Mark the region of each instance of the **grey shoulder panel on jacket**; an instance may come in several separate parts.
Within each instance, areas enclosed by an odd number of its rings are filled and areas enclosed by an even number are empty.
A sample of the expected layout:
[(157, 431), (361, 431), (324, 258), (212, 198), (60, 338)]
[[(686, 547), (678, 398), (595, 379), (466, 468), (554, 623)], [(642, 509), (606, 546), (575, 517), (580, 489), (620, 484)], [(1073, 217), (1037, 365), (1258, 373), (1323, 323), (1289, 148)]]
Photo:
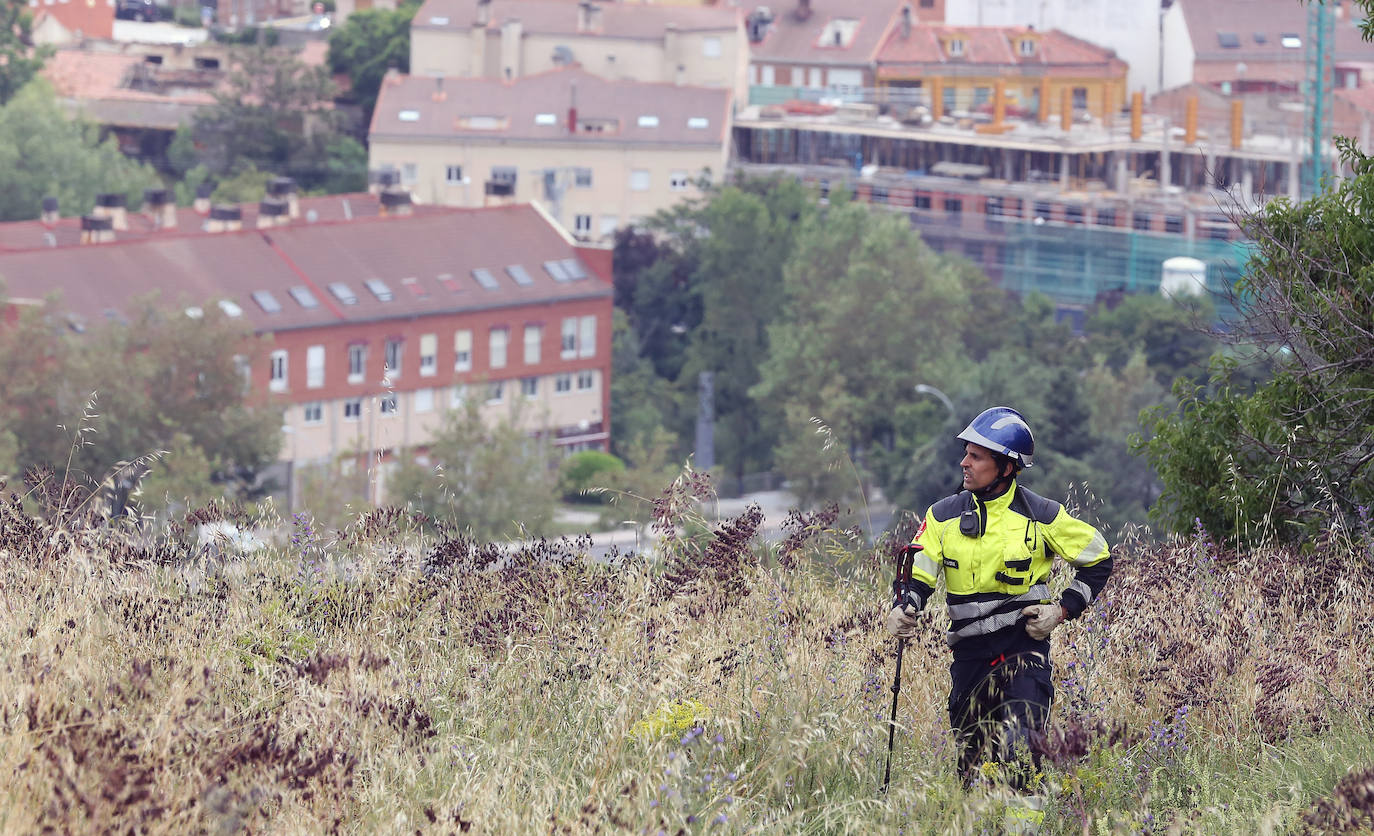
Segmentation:
[(1010, 509), (1022, 514), (1036, 522), (1046, 524), (1052, 522), (1059, 513), (1062, 504), (1055, 501), (1045, 498), (1019, 485), (1016, 489), (1016, 494), (1009, 505)]
[(959, 516), (967, 505), (966, 493), (962, 492), (938, 501), (930, 507), (930, 513), (939, 523)]

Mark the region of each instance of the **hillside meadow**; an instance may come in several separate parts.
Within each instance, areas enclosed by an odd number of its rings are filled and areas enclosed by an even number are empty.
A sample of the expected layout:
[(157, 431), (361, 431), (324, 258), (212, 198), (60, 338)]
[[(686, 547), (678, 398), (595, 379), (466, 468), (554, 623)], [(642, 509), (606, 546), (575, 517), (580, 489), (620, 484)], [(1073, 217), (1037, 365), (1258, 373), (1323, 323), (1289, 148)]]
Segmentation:
[[(793, 516), (783, 544), (761, 545), (757, 510), (712, 527), (695, 510), (711, 489), (703, 476), (687, 473), (655, 503), (659, 544), (652, 558), (626, 554), (608, 563), (583, 560), (588, 541), (562, 540), (501, 549), (391, 508), (368, 513), (338, 532), (316, 531), (307, 516), (283, 520), (210, 505), (152, 537), (59, 511), (37, 518), (11, 493), (0, 507), (4, 664), (0, 684), (0, 833), (1000, 833), (1006, 795), (994, 784), (963, 791), (953, 776), (953, 749), (946, 730), (947, 655), (939, 616), (906, 651), (891, 786), (881, 793), (896, 645), (880, 628), (892, 571), (890, 542), (869, 549), (825, 514)], [(1369, 525), (1360, 521), (1294, 553), (1271, 548), (1242, 554), (1216, 547), (1203, 532), (1165, 544), (1119, 543), (1117, 572), (1095, 610), (1055, 632), (1057, 702), (1045, 750), (1046, 833), (1349, 833), (1374, 831), (1374, 582)], [(197, 525), (224, 519), (289, 532), (279, 543), (244, 554), (194, 538)]]

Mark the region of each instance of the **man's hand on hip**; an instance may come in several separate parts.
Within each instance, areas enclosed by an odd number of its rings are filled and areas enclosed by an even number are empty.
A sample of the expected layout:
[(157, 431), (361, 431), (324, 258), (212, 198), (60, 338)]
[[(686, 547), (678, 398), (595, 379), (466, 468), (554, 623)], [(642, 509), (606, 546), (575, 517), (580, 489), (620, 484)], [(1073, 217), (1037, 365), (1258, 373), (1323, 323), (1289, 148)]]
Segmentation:
[(1064, 608), (1058, 603), (1051, 604), (1038, 604), (1025, 607), (1021, 613), (1029, 617), (1025, 626), (1026, 631), (1031, 638), (1038, 640), (1047, 639), (1055, 627), (1064, 620), (1066, 614)]

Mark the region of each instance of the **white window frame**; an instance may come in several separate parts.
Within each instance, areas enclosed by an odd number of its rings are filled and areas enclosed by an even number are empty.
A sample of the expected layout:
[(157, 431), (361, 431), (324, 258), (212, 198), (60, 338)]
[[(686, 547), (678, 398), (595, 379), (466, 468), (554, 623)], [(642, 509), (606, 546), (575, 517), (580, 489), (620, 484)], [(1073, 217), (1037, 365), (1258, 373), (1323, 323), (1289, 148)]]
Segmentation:
[(592, 227), (592, 214), (574, 214), (574, 233), (578, 235), (586, 236), (590, 235)]
[(599, 219), (599, 233), (602, 237), (606, 237), (614, 235), (619, 226), (619, 222), (618, 215), (612, 215), (602, 214)]
[(455, 356), (454, 370), (461, 372), (470, 371), (472, 367), (472, 331), (468, 329), (455, 330), (454, 338)]
[(538, 377), (523, 377), (520, 382), (522, 395), (527, 399), (533, 399), (538, 397)]
[(415, 185), (418, 181), (418, 165), (413, 162), (407, 162), (402, 164), (401, 169), (401, 180), (403, 185)]
[(538, 364), (541, 360), (542, 334), (543, 328), (539, 325), (527, 324), (524, 329), (524, 364), (529, 365)]
[(389, 417), (399, 414), (399, 395), (396, 393), (387, 393), (380, 396), (378, 402), (378, 410), (381, 415)]
[(363, 344), (348, 345), (348, 382), (354, 384), (363, 382), (366, 374), (367, 346)]
[(593, 169), (589, 167), (577, 167), (574, 172), (574, 186), (577, 188), (592, 188), (594, 179)]
[(389, 376), (400, 376), (404, 350), (404, 341), (400, 339), (387, 339), (384, 345), (384, 371)]
[(578, 317), (567, 317), (562, 320), (560, 343), (560, 358), (565, 359), (571, 359), (577, 357)]
[(571, 393), (572, 389), (572, 377), (571, 373), (560, 373), (554, 377), (554, 395), (563, 395)]
[(764, 64), (759, 67), (760, 72), (759, 85), (767, 87), (775, 86), (776, 71), (774, 65), (768, 64)]
[(302, 422), (304, 426), (316, 426), (324, 423), (323, 412), (323, 402), (318, 401), (314, 401), (303, 404), (302, 411)]
[(596, 371), (583, 369), (577, 373), (577, 389), (579, 392), (594, 391), (596, 387)]
[(949, 57), (960, 57), (964, 55), (966, 45), (963, 38), (951, 38), (948, 42), (947, 49)]
[(703, 39), (702, 46), (702, 51), (703, 57), (710, 58), (720, 57), (722, 54), (722, 43), (720, 37), (708, 36)]
[(651, 173), (648, 169), (631, 169), (629, 173), (629, 189), (632, 191), (650, 191), (652, 182)]
[(491, 328), (489, 334), (489, 367), (493, 369), (505, 368), (508, 360), (507, 353), (509, 338), (509, 329), (503, 326)]
[(488, 382), (485, 402), (490, 405), (499, 404), (503, 402), (504, 398), (504, 381), (497, 380)]
[(424, 413), (433, 411), (435, 401), (433, 388), (422, 388), (414, 391), (414, 411), (417, 413)]
[(426, 377), (431, 377), (437, 375), (437, 334), (429, 333), (420, 336), (420, 346), (419, 375)]
[(450, 186), (461, 185), (464, 183), (461, 165), (448, 165), (445, 167), (446, 179), (446, 184)]
[(457, 384), (450, 389), (450, 408), (461, 408), (467, 400), (469, 389), (467, 384)]
[(683, 191), (688, 189), (690, 185), (690, 177), (687, 171), (683, 170), (670, 171), (669, 180), (670, 190), (675, 191)]
[(288, 389), (288, 378), (289, 358), (287, 350), (275, 350), (270, 353), (269, 366), (269, 390), (275, 392), (282, 392)]
[(588, 315), (580, 318), (579, 322), (578, 343), (578, 357), (583, 358), (595, 357), (596, 347), (596, 315)]
[(325, 381), (325, 345), (313, 345), (308, 347), (306, 353), (307, 375), (306, 384), (307, 388), (323, 388)]
[[(343, 407), (343, 415), (345, 421), (361, 421), (362, 403), (361, 398), (354, 398), (344, 402)], [(354, 414), (350, 415), (351, 410)]]

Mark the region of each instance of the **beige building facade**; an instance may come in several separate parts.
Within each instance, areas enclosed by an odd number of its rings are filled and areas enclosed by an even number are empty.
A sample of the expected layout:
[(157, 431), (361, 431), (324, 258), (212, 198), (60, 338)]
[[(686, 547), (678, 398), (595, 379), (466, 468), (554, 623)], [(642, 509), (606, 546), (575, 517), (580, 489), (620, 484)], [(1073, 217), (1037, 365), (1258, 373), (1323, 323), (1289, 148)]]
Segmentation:
[(606, 79), (727, 88), (740, 100), (747, 94), (749, 48), (740, 11), (737, 7), (664, 6), (641, 4), (570, 3), (563, 0), (427, 0), (412, 22), (410, 71), (417, 75), (512, 80), (575, 64)]
[(444, 79), (442, 88), (432, 79), (399, 76), (384, 83), (369, 135), (371, 170), (394, 170), (402, 186), (422, 202), (464, 208), (537, 201), (565, 228), (581, 241), (607, 241), (617, 228), (702, 194), (702, 186), (724, 175), (731, 121), (729, 92), (721, 89), (606, 81), (574, 68), (505, 83), (470, 79)]

